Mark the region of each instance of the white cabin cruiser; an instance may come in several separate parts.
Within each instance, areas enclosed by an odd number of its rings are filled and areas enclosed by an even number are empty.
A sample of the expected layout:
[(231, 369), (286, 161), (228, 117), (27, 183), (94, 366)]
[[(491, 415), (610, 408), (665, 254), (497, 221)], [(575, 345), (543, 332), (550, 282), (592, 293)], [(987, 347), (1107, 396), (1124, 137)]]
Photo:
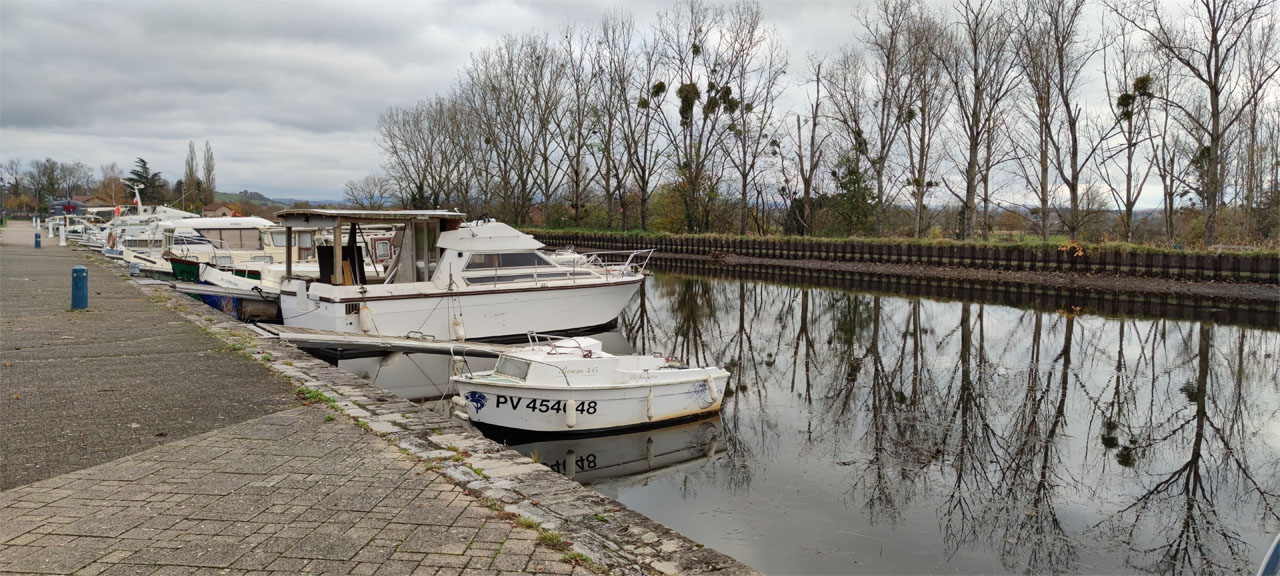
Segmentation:
[(729, 372), (717, 367), (693, 368), (660, 356), (638, 355), (616, 356), (603, 351), (600, 341), (590, 338), (578, 337), (524, 347), (502, 354), (493, 370), (464, 373), (451, 379), (466, 410), (466, 416), (473, 423), (507, 429), (545, 433), (593, 432), (651, 425), (690, 418), (719, 411)]
[(102, 245), (103, 254), (109, 257), (120, 258), (122, 249), (127, 248), (136, 252), (160, 247), (164, 239), (155, 230), (156, 222), (199, 217), (195, 214), (158, 205), (135, 206), (136, 213), (122, 214), (113, 219), (103, 228), (96, 232), (88, 235), (89, 242)]
[(289, 270), (280, 291), (281, 311), (285, 325), (315, 329), (394, 336), (416, 335), (439, 339), (490, 339), (520, 337), (531, 331), (556, 332), (600, 326), (613, 322), (644, 280), (642, 266), (620, 265), (605, 269), (556, 265), (542, 254), (543, 243), (504, 224), (489, 220), (463, 223), (461, 213), (446, 211), (371, 211), (298, 209), (278, 212), (284, 227), (341, 227), (344, 221), (365, 224), (401, 223), (404, 227), (392, 245), (398, 250), (385, 283), (369, 283), (351, 272), (363, 268), (358, 251), (352, 245), (320, 254), (322, 268), (319, 280), (299, 278)]

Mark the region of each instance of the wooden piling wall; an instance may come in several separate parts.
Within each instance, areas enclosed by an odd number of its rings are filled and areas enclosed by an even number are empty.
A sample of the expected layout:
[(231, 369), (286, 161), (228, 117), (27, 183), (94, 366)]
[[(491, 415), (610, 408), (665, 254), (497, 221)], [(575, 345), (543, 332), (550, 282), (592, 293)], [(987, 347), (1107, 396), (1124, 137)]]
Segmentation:
[(1077, 248), (1067, 247), (946, 243), (941, 244), (877, 242), (857, 239), (808, 239), (788, 237), (746, 237), (695, 235), (636, 236), (621, 234), (567, 232), (540, 230), (533, 233), (539, 240), (550, 246), (572, 245), (584, 249), (624, 250), (654, 248), (658, 255), (707, 256), (719, 253), (780, 260), (810, 260), (935, 265), (1008, 270), (1114, 274), (1192, 280), (1205, 280), (1280, 284), (1280, 257), (1273, 253), (1193, 252), (1154, 249), (1130, 250), (1106, 246)]

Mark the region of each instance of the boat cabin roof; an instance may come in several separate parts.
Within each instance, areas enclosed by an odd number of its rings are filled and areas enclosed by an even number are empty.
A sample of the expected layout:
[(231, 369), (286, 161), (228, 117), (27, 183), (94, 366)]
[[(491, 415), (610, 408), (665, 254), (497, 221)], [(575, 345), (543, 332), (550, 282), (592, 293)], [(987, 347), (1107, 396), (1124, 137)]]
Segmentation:
[(462, 220), (466, 215), (452, 210), (353, 210), (331, 209), (286, 209), (276, 213), (276, 217), (281, 221), (281, 225), (289, 227), (333, 227), (339, 219), (345, 222), (370, 223), (388, 223), (421, 222), (436, 220)]
[(275, 225), (269, 220), (258, 217), (200, 217), (198, 218), (186, 218), (162, 222), (160, 226), (167, 227), (201, 229), (216, 229), (267, 228)]
[(441, 233), (436, 245), (445, 249), (471, 253), (480, 252), (492, 252), (534, 250), (541, 249), (545, 245), (531, 236), (501, 222), (490, 220), (478, 220), (473, 222), (465, 223), (458, 229)]

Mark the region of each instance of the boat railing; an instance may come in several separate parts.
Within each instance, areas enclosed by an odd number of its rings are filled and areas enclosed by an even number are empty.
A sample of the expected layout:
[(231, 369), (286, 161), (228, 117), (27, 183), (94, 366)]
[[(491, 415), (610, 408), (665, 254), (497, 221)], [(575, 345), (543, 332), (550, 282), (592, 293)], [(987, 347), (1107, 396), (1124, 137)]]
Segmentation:
[(558, 347), (571, 348), (575, 348), (580, 350), (586, 352), (576, 338), (561, 336), (530, 331), (526, 333), (527, 339), (530, 346), (546, 345), (550, 347), (554, 354), (558, 344), (566, 343)]
[[(455, 360), (460, 359), (464, 369), (454, 373), (456, 374), (464, 371), (470, 378), (474, 374), (467, 356), (468, 348), (462, 346), (460, 351), (451, 350), (450, 353)], [(560, 373), (565, 382), (566, 387), (572, 388), (571, 382), (563, 367), (550, 363), (528, 358), (519, 358), (520, 361), (547, 366), (553, 368)], [(534, 338), (554, 338), (550, 335), (536, 334), (529, 332), (531, 344), (535, 341)]]
[(603, 270), (609, 275), (631, 276), (643, 274), (655, 249), (642, 249), (636, 250), (601, 251), (584, 253), (587, 258), (586, 266)]

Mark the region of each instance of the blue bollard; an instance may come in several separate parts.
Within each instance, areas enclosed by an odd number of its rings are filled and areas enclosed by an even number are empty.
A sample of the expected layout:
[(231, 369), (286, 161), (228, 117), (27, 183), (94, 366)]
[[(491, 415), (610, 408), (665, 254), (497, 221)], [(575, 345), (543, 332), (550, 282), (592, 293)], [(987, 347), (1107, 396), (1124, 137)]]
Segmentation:
[(41, 234), (38, 232), (36, 232), (34, 238), (34, 247), (37, 249), (41, 248)]
[(72, 269), (72, 309), (83, 310), (87, 309), (88, 305), (88, 271), (86, 267), (82, 266), (77, 266)]

